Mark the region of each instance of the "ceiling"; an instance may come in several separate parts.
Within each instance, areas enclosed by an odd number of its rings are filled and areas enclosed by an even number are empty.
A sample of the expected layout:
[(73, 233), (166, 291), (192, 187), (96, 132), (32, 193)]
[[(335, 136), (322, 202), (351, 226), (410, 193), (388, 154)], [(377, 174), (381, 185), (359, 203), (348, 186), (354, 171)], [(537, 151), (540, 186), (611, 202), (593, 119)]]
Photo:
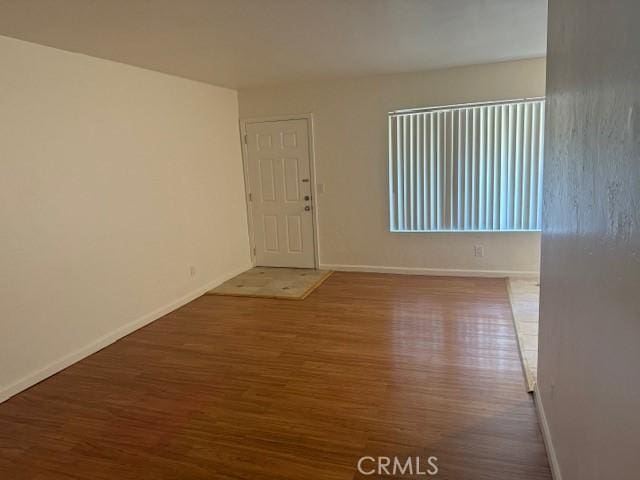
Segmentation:
[(317, 80), (425, 70), (450, 66), (544, 56), (546, 48), (546, 0), (0, 0), (0, 34), (54, 47), (129, 64), (226, 87), (239, 88)]

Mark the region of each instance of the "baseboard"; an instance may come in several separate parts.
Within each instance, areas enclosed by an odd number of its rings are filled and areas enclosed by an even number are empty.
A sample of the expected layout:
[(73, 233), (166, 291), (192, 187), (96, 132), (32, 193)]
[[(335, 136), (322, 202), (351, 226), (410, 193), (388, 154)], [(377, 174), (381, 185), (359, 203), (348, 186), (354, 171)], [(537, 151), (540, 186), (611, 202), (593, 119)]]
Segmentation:
[(163, 316), (181, 307), (199, 297), (216, 286), (248, 269), (249, 265), (230, 273), (220, 276), (204, 285), (161, 307), (99, 338), (93, 342), (62, 357), (52, 362), (40, 369), (1, 389), (0, 394), (0, 404), (24, 390), (61, 371), (75, 363), (115, 342), (125, 336), (145, 326)]
[(532, 271), (498, 270), (451, 269), (418, 268), (414, 267), (372, 266), (374, 265), (351, 265), (329, 264), (320, 264), (320, 269), (344, 271), (384, 273), (418, 275), (445, 276), (482, 277), (502, 278), (512, 276), (523, 276), (538, 275), (538, 272)]
[(552, 475), (554, 480), (562, 480), (562, 476), (556, 454), (553, 444), (550, 432), (540, 395), (539, 396), (538, 387), (536, 386), (533, 394), (539, 421), (546, 449)]

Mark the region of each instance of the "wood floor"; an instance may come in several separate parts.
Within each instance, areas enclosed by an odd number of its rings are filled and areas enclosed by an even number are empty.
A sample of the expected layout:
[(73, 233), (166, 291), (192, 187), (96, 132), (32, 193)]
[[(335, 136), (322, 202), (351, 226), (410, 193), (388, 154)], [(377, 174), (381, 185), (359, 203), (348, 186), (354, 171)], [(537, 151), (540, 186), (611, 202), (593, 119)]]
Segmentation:
[(469, 480), (534, 480), (551, 478), (547, 460), (531, 397), (525, 391), (504, 280), (430, 277), (337, 272), (304, 301), (204, 296), (0, 405), (0, 479), (67, 479), (108, 480), (145, 479), (279, 479), (426, 478), (430, 477), (359, 475), (355, 464), (361, 456), (416, 457), (436, 456), (439, 473), (431, 478)]

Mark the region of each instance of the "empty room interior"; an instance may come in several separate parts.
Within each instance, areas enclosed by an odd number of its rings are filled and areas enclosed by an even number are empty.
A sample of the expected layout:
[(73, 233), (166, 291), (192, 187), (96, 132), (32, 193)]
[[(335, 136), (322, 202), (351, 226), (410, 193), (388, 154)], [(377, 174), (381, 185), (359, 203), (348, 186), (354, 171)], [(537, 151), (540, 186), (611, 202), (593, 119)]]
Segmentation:
[(0, 0), (0, 478), (10, 480), (266, 479), (633, 480), (640, 478), (640, 111), (640, 2), (631, 0)]

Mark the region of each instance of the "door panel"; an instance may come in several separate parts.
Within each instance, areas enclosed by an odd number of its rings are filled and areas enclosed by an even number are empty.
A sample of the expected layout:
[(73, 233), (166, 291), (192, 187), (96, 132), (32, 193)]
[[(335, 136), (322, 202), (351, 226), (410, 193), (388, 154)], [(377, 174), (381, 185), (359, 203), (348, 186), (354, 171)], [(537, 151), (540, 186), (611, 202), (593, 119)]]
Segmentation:
[(302, 226), (301, 221), (299, 216), (292, 216), (288, 215), (286, 218), (287, 228), (287, 233), (288, 251), (294, 253), (298, 253), (302, 252), (304, 242), (302, 240), (303, 233), (302, 232)]
[(265, 159), (260, 159), (260, 193), (261, 193), (260, 197), (263, 202), (270, 201), (276, 201), (275, 173), (274, 160), (269, 158)]
[(256, 265), (264, 266), (313, 268), (315, 263), (310, 170), (310, 162), (307, 119), (270, 122), (259, 122), (247, 124), (247, 160), (252, 220), (256, 254)]
[(266, 252), (279, 252), (279, 243), (278, 224), (278, 220), (276, 215), (263, 215), (264, 239), (264, 248)]
[(300, 178), (298, 166), (298, 158), (283, 158), (284, 170), (285, 201), (290, 202), (295, 202), (300, 201), (300, 197), (299, 193), (300, 189)]

